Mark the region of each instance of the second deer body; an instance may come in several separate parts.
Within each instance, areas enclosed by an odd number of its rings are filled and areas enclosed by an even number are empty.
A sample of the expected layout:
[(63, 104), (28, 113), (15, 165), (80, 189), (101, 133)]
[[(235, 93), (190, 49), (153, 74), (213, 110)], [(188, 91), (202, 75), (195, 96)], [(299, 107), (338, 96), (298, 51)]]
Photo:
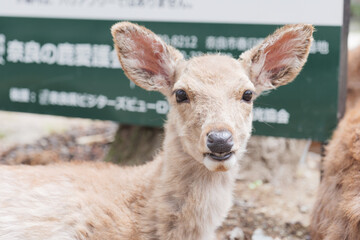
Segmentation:
[(349, 52), (348, 63), (348, 92), (345, 116), (340, 122), (328, 146), (327, 145), (322, 168), (324, 172), (319, 188), (316, 202), (313, 209), (310, 229), (313, 240), (356, 240), (360, 239), (360, 84), (360, 46), (356, 49)]

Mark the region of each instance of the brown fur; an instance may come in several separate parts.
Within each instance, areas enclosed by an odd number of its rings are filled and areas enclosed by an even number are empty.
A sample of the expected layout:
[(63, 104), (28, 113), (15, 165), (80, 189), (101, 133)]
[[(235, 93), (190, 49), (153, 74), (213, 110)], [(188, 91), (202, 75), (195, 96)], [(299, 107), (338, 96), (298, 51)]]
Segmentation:
[(326, 149), (323, 166), (323, 178), (320, 184), (319, 190), (316, 202), (314, 206), (310, 228), (312, 237), (312, 240), (356, 240), (360, 239), (360, 97), (358, 85), (360, 82), (360, 48), (349, 52), (349, 61), (348, 76), (349, 80), (348, 89), (349, 93), (347, 101), (347, 112), (334, 133), (332, 139)]
[[(312, 27), (307, 25), (291, 25), (277, 31), (275, 35), (264, 41), (260, 47), (266, 47), (267, 54), (260, 53), (259, 58), (262, 62), (252, 63), (251, 56), (258, 52), (259, 46), (244, 54), (241, 61), (223, 55), (205, 55), (188, 60), (184, 59), (179, 51), (167, 45), (151, 31), (135, 24), (124, 22), (112, 26), (112, 32), (116, 48), (123, 68), (127, 76), (138, 85), (148, 90), (161, 91), (172, 105), (165, 128), (165, 137), (162, 150), (153, 161), (143, 166), (123, 168), (111, 164), (99, 163), (58, 164), (45, 166), (0, 166), (0, 238), (6, 240), (28, 239), (89, 239), (184, 240), (209, 240), (214, 238), (215, 229), (221, 224), (232, 204), (232, 194), (238, 169), (238, 162), (243, 154), (252, 129), (252, 101), (244, 101), (241, 96), (247, 90), (260, 92), (275, 87), (274, 80), (280, 85), (294, 79), (306, 60), (312, 37)], [(229, 159), (222, 161), (213, 160), (206, 143), (209, 132), (217, 130), (227, 130), (232, 133), (234, 145), (229, 153)], [(272, 79), (279, 68), (278, 63), (291, 70), (290, 76), (281, 74), (281, 79)], [(177, 103), (175, 91), (180, 89), (186, 91), (189, 101)], [(267, 65), (267, 58), (271, 59), (271, 64)]]

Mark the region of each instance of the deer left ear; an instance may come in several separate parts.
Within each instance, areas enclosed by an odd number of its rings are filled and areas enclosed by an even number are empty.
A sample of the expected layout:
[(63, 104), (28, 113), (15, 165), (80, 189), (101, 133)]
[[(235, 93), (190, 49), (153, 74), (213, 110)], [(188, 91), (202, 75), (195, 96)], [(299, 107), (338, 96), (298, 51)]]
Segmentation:
[(314, 29), (312, 25), (300, 24), (295, 25), (287, 25), (279, 29), (269, 36), (260, 44), (249, 50), (241, 55), (240, 59), (248, 73), (248, 76), (255, 86), (258, 93), (259, 93), (265, 90), (273, 89), (279, 86), (284, 85), (292, 81), (298, 74), (307, 60), (312, 40), (312, 36)]
[(141, 87), (147, 90), (159, 91), (166, 95), (171, 94), (171, 89), (175, 81), (175, 76), (176, 64), (184, 58), (179, 51), (172, 47), (167, 45), (162, 39), (152, 32), (144, 27), (128, 22), (120, 22), (111, 27), (111, 32), (113, 36), (114, 44), (116, 50), (123, 69), (128, 78)]

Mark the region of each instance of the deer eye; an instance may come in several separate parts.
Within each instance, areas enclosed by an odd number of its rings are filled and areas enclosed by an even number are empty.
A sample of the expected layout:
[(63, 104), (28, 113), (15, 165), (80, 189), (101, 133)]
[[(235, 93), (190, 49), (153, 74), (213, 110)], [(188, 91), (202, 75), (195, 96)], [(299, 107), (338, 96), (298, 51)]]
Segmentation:
[(189, 99), (185, 91), (180, 89), (181, 90), (177, 90), (175, 91), (176, 99), (177, 103), (183, 103), (187, 102), (185, 103), (189, 102)]
[(243, 94), (242, 99), (247, 102), (250, 102), (252, 98), (253, 94), (251, 90), (246, 90)]

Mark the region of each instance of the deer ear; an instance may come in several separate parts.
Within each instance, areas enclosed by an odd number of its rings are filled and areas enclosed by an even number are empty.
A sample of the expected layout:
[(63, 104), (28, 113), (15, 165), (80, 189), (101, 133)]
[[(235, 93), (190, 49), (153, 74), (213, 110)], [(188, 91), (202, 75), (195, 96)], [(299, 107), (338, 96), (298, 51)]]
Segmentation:
[(312, 40), (312, 34), (314, 30), (313, 25), (298, 24), (296, 25), (287, 25), (279, 29), (269, 36), (261, 43), (253, 48), (244, 53), (240, 56), (240, 60), (244, 65), (248, 72), (250, 78), (259, 93), (265, 90), (273, 89), (279, 86), (284, 85), (292, 81), (298, 74), (307, 60)]
[(174, 48), (168, 45), (155, 34), (149, 30), (136, 24), (134, 24), (127, 22), (120, 22), (111, 27), (111, 31), (116, 50), (123, 69), (128, 78), (132, 80), (137, 85), (147, 90), (152, 90), (159, 91), (166, 94), (170, 91), (175, 81), (175, 71), (176, 63), (183, 58), (182, 54)]

